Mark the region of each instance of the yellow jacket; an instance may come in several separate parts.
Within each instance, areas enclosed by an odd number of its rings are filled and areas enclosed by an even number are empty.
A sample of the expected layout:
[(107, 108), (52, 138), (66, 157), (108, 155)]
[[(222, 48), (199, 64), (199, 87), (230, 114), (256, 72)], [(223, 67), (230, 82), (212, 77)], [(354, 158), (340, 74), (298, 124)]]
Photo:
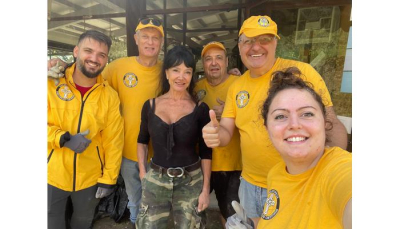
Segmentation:
[[(115, 185), (118, 177), (122, 158), (122, 153), (124, 136), (123, 129), (123, 121), (120, 111), (120, 101), (117, 94), (100, 75), (97, 78), (97, 83), (82, 97), (80, 92), (76, 88), (72, 76), (75, 69), (75, 63), (65, 71), (65, 78), (61, 78), (58, 86), (51, 80), (48, 81), (48, 150), (47, 154), (48, 168), (48, 184), (66, 191), (78, 191), (92, 186), (97, 184), (104, 187)], [(60, 137), (68, 131), (72, 135), (85, 131), (89, 128), (90, 132), (86, 137), (92, 141), (86, 150), (79, 154), (75, 153), (67, 147), (60, 147)]]

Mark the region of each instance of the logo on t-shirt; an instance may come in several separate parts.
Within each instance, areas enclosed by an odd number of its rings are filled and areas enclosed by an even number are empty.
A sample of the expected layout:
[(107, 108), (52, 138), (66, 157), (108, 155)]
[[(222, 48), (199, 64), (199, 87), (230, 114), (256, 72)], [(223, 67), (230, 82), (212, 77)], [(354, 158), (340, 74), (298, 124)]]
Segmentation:
[(123, 78), (123, 81), (125, 85), (126, 86), (130, 88), (135, 87), (138, 83), (138, 77), (133, 73), (126, 73)]
[(271, 219), (278, 213), (279, 209), (280, 201), (278, 192), (275, 190), (273, 189), (269, 191), (264, 207), (262, 215), (262, 219), (269, 220)]
[(59, 98), (64, 101), (70, 101), (75, 97), (71, 90), (69, 88), (66, 84), (62, 84), (58, 86), (56, 90), (56, 93)]
[(236, 98), (236, 103), (238, 107), (238, 108), (242, 108), (246, 106), (248, 104), (250, 97), (249, 93), (246, 91), (241, 91), (237, 93)]
[(206, 91), (202, 89), (203, 90), (199, 90), (197, 93), (197, 97), (200, 102), (206, 95)]

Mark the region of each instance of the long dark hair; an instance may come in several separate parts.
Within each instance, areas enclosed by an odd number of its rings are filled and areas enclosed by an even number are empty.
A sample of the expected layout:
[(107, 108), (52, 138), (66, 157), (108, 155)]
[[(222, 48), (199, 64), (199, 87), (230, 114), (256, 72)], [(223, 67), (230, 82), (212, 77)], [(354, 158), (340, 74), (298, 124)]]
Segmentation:
[(194, 73), (195, 72), (196, 64), (193, 54), (185, 47), (181, 45), (177, 45), (168, 51), (164, 59), (161, 75), (161, 81), (160, 79), (161, 87), (161, 91), (159, 95), (162, 95), (166, 93), (170, 90), (170, 85), (167, 79), (166, 74), (166, 70), (184, 63), (185, 66), (193, 69), (192, 79), (189, 84), (188, 91), (193, 101), (197, 104), (197, 98), (195, 95), (194, 90), (195, 84), (197, 80)]

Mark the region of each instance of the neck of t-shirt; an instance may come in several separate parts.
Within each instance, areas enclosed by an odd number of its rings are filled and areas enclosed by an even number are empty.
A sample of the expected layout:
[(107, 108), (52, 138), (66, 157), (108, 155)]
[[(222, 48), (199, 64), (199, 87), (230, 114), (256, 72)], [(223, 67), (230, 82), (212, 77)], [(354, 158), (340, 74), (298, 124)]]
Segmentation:
[(76, 88), (79, 90), (82, 96), (83, 97), (87, 91), (89, 91), (92, 87), (93, 86), (88, 87), (84, 87), (79, 85), (75, 83)]

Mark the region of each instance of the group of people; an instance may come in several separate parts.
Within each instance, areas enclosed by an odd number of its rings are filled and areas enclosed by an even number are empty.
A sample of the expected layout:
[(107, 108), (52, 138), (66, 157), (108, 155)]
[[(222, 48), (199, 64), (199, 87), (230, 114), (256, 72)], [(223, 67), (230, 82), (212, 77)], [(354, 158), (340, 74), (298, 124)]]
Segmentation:
[[(343, 125), (337, 120), (329, 94), (323, 79), (309, 64), (274, 57), (279, 36), (276, 23), (267, 16), (253, 16), (245, 20), (240, 30), (238, 43), (241, 59), (248, 70), (240, 77), (227, 73), (228, 57), (225, 47), (220, 42), (211, 42), (204, 47), (201, 54), (205, 78), (198, 81), (195, 77), (196, 64), (192, 53), (186, 47), (178, 45), (169, 50), (162, 62), (157, 59), (165, 38), (161, 21), (153, 18), (139, 20), (134, 37), (139, 50), (139, 55), (117, 59), (106, 66), (111, 40), (99, 31), (87, 31), (81, 35), (74, 50), (75, 64), (66, 66), (65, 77), (58, 82), (48, 81), (48, 228), (65, 228), (65, 208), (67, 199), (71, 198), (73, 206), (71, 228), (90, 228), (98, 199), (111, 194), (120, 172), (124, 180), (129, 201), (130, 219), (133, 228), (166, 228), (171, 214), (175, 228), (205, 228), (205, 210), (209, 204), (209, 193), (214, 189), (223, 220), (228, 228), (258, 227), (287, 228), (299, 225), (303, 228), (313, 228), (324, 225), (340, 228), (351, 224), (351, 154), (339, 148), (347, 148), (347, 134)], [(231, 201), (239, 201), (250, 220), (236, 213)], [(54, 67), (56, 60), (50, 60), (49, 65)]]

